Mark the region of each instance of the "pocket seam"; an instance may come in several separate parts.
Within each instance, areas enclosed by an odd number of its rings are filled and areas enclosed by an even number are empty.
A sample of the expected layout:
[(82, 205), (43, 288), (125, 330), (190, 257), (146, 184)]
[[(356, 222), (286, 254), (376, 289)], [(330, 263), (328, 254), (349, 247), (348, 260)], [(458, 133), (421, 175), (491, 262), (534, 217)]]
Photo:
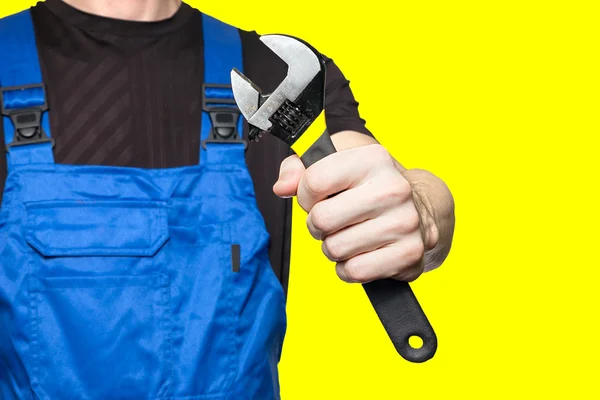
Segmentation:
[[(23, 235), (28, 244), (46, 257), (63, 256), (153, 256), (169, 238), (168, 213), (168, 206), (166, 202), (162, 201), (88, 200), (51, 200), (48, 201), (24, 202), (27, 221)], [(149, 214), (148, 231), (150, 236), (147, 240), (148, 245), (143, 247), (135, 246), (127, 248), (122, 245), (115, 246), (91, 247), (87, 246), (72, 248), (67, 247), (49, 246), (37, 237), (35, 233), (36, 220), (37, 216), (34, 210), (44, 210), (66, 208), (81, 208), (79, 207), (118, 209), (141, 209), (155, 210)], [(153, 231), (157, 231), (155, 239), (151, 241)]]

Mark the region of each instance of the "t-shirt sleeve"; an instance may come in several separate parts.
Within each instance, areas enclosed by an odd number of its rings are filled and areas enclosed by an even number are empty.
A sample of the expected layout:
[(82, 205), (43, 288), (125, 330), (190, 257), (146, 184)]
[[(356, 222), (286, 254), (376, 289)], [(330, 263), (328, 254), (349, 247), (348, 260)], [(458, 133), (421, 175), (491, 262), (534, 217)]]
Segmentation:
[(331, 58), (323, 56), (326, 62), (327, 72), (326, 83), (325, 106), (325, 114), (328, 132), (331, 134), (346, 130), (351, 130), (366, 134), (370, 136), (375, 136), (366, 128), (366, 122), (361, 116), (359, 112), (359, 103), (356, 99), (350, 87), (350, 82)]

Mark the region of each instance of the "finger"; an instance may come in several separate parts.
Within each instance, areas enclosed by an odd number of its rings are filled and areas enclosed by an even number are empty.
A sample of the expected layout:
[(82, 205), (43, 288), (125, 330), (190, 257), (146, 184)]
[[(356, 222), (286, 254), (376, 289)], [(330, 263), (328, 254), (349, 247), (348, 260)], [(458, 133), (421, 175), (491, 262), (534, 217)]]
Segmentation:
[(365, 283), (376, 280), (390, 278), (409, 281), (416, 279), (423, 272), (423, 252), (424, 246), (419, 234), (409, 236), (397, 244), (383, 247), (373, 251), (360, 254), (345, 261), (337, 263), (336, 267), (336, 271), (338, 275), (343, 281), (351, 283)]
[[(409, 241), (414, 240), (411, 236), (420, 235), (418, 215), (406, 217), (406, 213), (401, 209), (392, 214), (385, 214), (377, 218), (368, 220), (351, 226), (327, 236), (323, 239), (322, 250), (326, 257), (332, 261), (344, 261), (363, 253), (369, 252), (396, 243), (402, 244), (405, 239)], [(405, 205), (406, 212), (410, 212), (410, 208)]]
[(291, 197), (296, 195), (299, 182), (305, 170), (303, 163), (297, 155), (292, 155), (283, 160), (280, 167), (280, 172), (278, 180), (273, 186), (273, 190), (276, 195), (284, 198)]
[(298, 203), (308, 213), (316, 203), (332, 195), (360, 185), (371, 179), (383, 159), (391, 158), (389, 154), (380, 149), (380, 145), (370, 145), (334, 153), (318, 161), (306, 170), (298, 186)]
[(383, 221), (376, 219), (366, 221), (344, 229), (326, 237), (322, 243), (322, 250), (325, 256), (331, 261), (337, 262), (346, 260), (359, 254), (375, 250), (395, 242), (399, 240), (399, 235), (391, 229), (389, 221)]
[(306, 222), (309, 231), (314, 238), (321, 240), (326, 236), (345, 228), (367, 220), (375, 218), (384, 211), (372, 200), (373, 194), (368, 188), (362, 187), (358, 187), (341, 193), (331, 198), (319, 202), (311, 209), (307, 216)]
[(309, 231), (314, 238), (321, 240), (325, 237), (342, 229), (370, 219), (380, 218), (385, 211), (388, 217), (397, 223), (397, 227), (401, 233), (410, 232), (406, 228), (414, 229), (418, 227), (419, 215), (411, 201), (411, 192), (410, 185), (394, 184), (386, 186), (386, 182), (383, 178), (381, 184), (363, 185), (338, 194), (333, 197), (319, 202), (309, 211), (306, 222)]

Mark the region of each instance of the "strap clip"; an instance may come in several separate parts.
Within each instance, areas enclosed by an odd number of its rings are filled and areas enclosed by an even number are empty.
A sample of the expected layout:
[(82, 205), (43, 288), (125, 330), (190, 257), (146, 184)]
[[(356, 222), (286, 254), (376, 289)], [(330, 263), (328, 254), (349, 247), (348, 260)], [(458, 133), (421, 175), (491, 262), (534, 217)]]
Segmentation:
[(206, 143), (243, 143), (246, 151), (249, 146), (246, 140), (240, 139), (240, 135), (238, 131), (238, 124), (241, 113), (233, 97), (228, 97), (232, 85), (214, 84), (204, 84), (202, 91), (202, 101), (203, 111), (208, 113), (210, 117), (212, 127), (210, 133), (210, 137), (202, 142), (202, 147), (206, 150)]
[[(54, 140), (45, 133), (42, 126), (42, 116), (48, 109), (45, 91), (43, 83), (35, 85), (28, 85), (0, 88), (0, 112), (2, 116), (10, 118), (15, 130), (12, 142), (6, 145), (7, 152), (14, 146), (43, 143), (51, 143), (54, 148)], [(6, 102), (8, 97), (7, 94), (13, 92), (26, 91), (36, 89), (41, 89), (44, 94), (43, 104), (23, 107), (7, 107)]]

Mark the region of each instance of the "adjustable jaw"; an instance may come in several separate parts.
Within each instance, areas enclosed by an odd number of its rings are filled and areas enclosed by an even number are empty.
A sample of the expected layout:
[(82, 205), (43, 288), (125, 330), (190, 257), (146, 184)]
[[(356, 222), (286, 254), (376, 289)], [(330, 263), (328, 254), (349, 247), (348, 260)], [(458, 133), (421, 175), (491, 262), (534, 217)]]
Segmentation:
[(281, 84), (270, 94), (264, 95), (256, 85), (236, 69), (232, 69), (231, 76), (232, 88), (234, 96), (240, 110), (250, 125), (249, 140), (254, 141), (258, 140), (265, 132), (272, 134), (284, 141), (292, 147), (295, 143), (322, 112), (324, 107), (325, 83), (326, 68), (324, 60), (316, 50), (306, 43), (296, 38), (284, 35), (266, 35), (259, 39), (264, 43), (288, 65), (288, 74)]

